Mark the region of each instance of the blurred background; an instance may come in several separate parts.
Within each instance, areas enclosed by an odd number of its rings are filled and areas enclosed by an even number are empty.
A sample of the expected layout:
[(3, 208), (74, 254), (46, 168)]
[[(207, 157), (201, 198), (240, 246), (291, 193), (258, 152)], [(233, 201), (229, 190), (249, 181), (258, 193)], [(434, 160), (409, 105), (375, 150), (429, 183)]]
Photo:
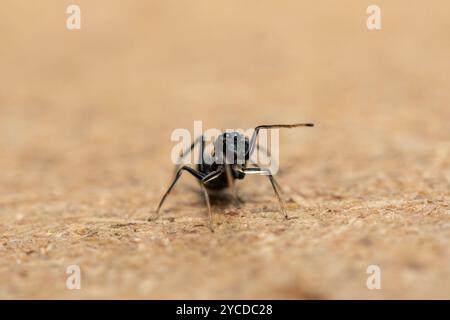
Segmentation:
[[(449, 2), (442, 0), (313, 1), (109, 1), (2, 0), (0, 4), (0, 208), (0, 297), (45, 298), (101, 297), (132, 298), (450, 298), (449, 251), (450, 115)], [(279, 221), (269, 185), (254, 179), (242, 186), (243, 198), (249, 202), (242, 214), (218, 216), (219, 234), (213, 235), (194, 225), (204, 223), (204, 207), (192, 181), (183, 181), (167, 204), (167, 220), (151, 226), (141, 223), (152, 211), (171, 175), (170, 134), (176, 128), (193, 129), (193, 120), (202, 120), (205, 128), (248, 128), (267, 123), (315, 122), (316, 128), (281, 132), (280, 182), (285, 186), (295, 218), (286, 225)], [(82, 263), (84, 290), (77, 292), (65, 290), (65, 265)], [(380, 263), (387, 280), (381, 291), (367, 291), (365, 266)], [(371, 3), (381, 6), (382, 29), (374, 32), (366, 28), (367, 8)], [(72, 3), (81, 7), (81, 30), (66, 29), (66, 7)]]

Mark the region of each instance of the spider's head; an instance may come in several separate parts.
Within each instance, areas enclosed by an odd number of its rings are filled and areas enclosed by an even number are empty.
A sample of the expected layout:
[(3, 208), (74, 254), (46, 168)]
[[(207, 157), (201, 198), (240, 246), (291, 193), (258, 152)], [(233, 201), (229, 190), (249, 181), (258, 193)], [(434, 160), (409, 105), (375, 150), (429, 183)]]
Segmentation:
[(244, 135), (238, 132), (225, 132), (217, 138), (214, 144), (215, 155), (217, 160), (222, 161), (221, 163), (225, 164), (244, 164), (248, 157), (249, 141)]

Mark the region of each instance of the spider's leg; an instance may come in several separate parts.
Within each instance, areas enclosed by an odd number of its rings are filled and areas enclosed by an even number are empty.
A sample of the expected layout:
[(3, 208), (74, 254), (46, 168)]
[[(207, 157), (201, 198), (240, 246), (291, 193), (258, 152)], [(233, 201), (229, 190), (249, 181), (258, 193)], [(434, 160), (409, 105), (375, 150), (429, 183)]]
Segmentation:
[(213, 231), (214, 233), (213, 219), (210, 202), (209, 195), (203, 182), (200, 182), (200, 185), (203, 192), (208, 209), (209, 223), (209, 227), (212, 233)]
[[(283, 189), (279, 183), (278, 184), (277, 180), (273, 179), (273, 181), (278, 189), (281, 194), (283, 190)], [(249, 163), (249, 166), (252, 166), (254, 168), (260, 168), (257, 164), (251, 163)]]
[(283, 200), (280, 194), (280, 191), (278, 187), (279, 185), (274, 178), (270, 170), (266, 168), (256, 167), (254, 168), (247, 168), (242, 171), (246, 174), (262, 174), (267, 175), (270, 181), (275, 194), (278, 200), (280, 206), (280, 210), (283, 215), (287, 220), (288, 216), (285, 209), (285, 205)]
[(240, 207), (240, 201), (238, 197), (236, 192), (235, 183), (231, 166), (229, 165), (225, 165), (225, 169), (226, 173), (228, 186), (234, 203), (235, 207), (239, 209)]
[(199, 181), (203, 192), (205, 197), (205, 200), (207, 204), (208, 208), (209, 218), (210, 228), (212, 232), (214, 232), (213, 217), (210, 204), (209, 197), (206, 187), (206, 183), (218, 178), (223, 172), (224, 168), (222, 167), (215, 171), (211, 172), (205, 176)]
[[(204, 137), (205, 136), (201, 135), (191, 144), (191, 146), (184, 150), (185, 151), (180, 152), (179, 156), (177, 160), (177, 164), (175, 165), (174, 172), (174, 177), (175, 177), (177, 173), (182, 166), (182, 162), (192, 151), (196, 145), (200, 142), (202, 142), (201, 149), (200, 153), (201, 152), (203, 152)], [(201, 159), (201, 163), (203, 163), (203, 156)]]
[(296, 123), (298, 124), (284, 125), (265, 125), (257, 126), (254, 131), (250, 140), (249, 145), (248, 152), (247, 150), (246, 157), (250, 157), (256, 145), (256, 140), (260, 129), (264, 129), (285, 128), (292, 128), (304, 126), (308, 127), (312, 127), (315, 125), (311, 123)]
[(204, 176), (202, 173), (195, 170), (187, 166), (182, 166), (184, 167), (179, 168), (176, 173), (174, 178), (171, 184), (163, 196), (157, 207), (156, 212), (156, 216), (148, 219), (149, 221), (156, 220), (160, 215), (160, 210), (165, 200), (170, 193), (173, 188), (180, 177), (183, 171), (186, 171), (193, 175), (194, 177), (200, 181)]

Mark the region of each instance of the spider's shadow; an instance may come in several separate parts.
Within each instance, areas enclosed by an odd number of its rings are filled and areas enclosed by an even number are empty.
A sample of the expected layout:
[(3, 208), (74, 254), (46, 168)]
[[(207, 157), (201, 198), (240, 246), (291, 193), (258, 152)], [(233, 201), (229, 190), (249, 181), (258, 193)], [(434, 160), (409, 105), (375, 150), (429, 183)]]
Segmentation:
[[(223, 209), (228, 208), (234, 205), (234, 201), (233, 198), (228, 189), (224, 189), (224, 190), (213, 191), (209, 190), (208, 191), (209, 198), (211, 206), (212, 206)], [(186, 192), (191, 192), (197, 195), (199, 199), (203, 202), (204, 202), (204, 196), (202, 192), (197, 189), (199, 188), (190, 187), (188, 191)], [(240, 203), (242, 204), (243, 202), (241, 198), (239, 196)]]

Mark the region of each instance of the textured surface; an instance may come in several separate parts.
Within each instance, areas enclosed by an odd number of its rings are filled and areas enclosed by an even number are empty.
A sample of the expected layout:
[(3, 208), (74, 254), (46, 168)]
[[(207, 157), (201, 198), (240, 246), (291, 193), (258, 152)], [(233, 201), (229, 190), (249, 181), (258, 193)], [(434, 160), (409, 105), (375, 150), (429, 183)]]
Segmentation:
[[(116, 1), (77, 1), (82, 10), (82, 30), (65, 30), (65, 4), (60, 1), (1, 1), (0, 7), (0, 239), (0, 298), (445, 298), (450, 299), (450, 209), (449, 205), (450, 163), (450, 78), (448, 1), (377, 1), (382, 8), (383, 30), (370, 33), (365, 26), (367, 1), (316, 1), (316, 7), (289, 0), (275, 6), (275, 1)], [(251, 176), (237, 186), (245, 204), (239, 212), (222, 201), (214, 205), (216, 232), (212, 235), (206, 227), (206, 209), (195, 182), (184, 176), (164, 208), (163, 218), (155, 223), (146, 223), (171, 175), (170, 134), (174, 128), (192, 128), (194, 120), (204, 120), (204, 128), (249, 128), (261, 123), (311, 121), (318, 125), (314, 128), (281, 132), (281, 171), (276, 178), (283, 185), (291, 219), (281, 220), (269, 183), (264, 177)], [(82, 290), (66, 290), (66, 270), (73, 263), (82, 269)], [(375, 263), (382, 270), (382, 290), (366, 289), (366, 268)]]

